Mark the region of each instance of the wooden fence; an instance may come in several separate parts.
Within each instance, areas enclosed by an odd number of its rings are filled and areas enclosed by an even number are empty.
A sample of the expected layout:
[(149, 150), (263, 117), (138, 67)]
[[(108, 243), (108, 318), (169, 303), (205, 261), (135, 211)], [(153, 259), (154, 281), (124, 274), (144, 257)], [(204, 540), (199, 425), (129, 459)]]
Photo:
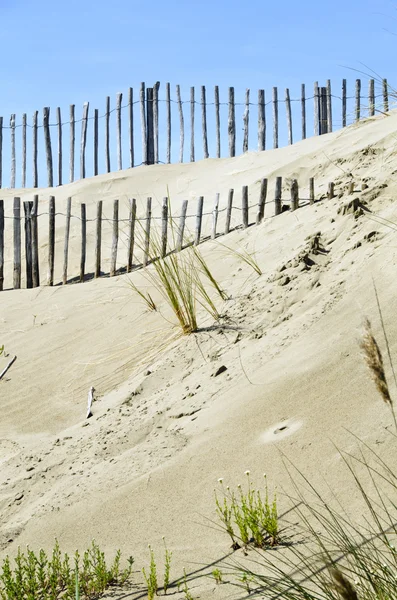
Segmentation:
[[(154, 258), (153, 251), (158, 251), (161, 258), (172, 252), (180, 252), (190, 244), (198, 245), (203, 241), (225, 235), (237, 228), (245, 228), (263, 221), (266, 207), (275, 217), (286, 210), (294, 211), (304, 204), (315, 204), (314, 178), (310, 178), (303, 197), (297, 180), (287, 181), (287, 197), (282, 197), (283, 182), (282, 177), (275, 177), (273, 198), (268, 199), (268, 181), (265, 177), (261, 182), (258, 197), (253, 199), (247, 186), (242, 186), (240, 202), (236, 203), (237, 192), (230, 188), (224, 208), (220, 208), (220, 194), (215, 194), (215, 200), (209, 211), (204, 211), (204, 197), (199, 197), (195, 211), (189, 214), (187, 199), (182, 202), (180, 214), (176, 216), (172, 215), (168, 198), (163, 199), (160, 216), (152, 215), (152, 198), (147, 198), (145, 216), (137, 216), (137, 203), (134, 198), (129, 201), (127, 218), (120, 218), (120, 204), (118, 199), (113, 201), (111, 218), (105, 217), (102, 199), (90, 208), (95, 216), (88, 218), (86, 204), (82, 203), (72, 211), (72, 198), (67, 198), (65, 212), (56, 212), (56, 201), (54, 196), (50, 196), (47, 210), (39, 213), (39, 197), (35, 195), (33, 201), (23, 201), (23, 214), (20, 197), (14, 197), (12, 214), (5, 214), (4, 200), (0, 200), (0, 290), (22, 288), (22, 277), (26, 288), (37, 287), (41, 284), (54, 285), (80, 282), (103, 276), (113, 276), (144, 267)], [(78, 244), (79, 264), (75, 273), (69, 274), (69, 253), (71, 238), (71, 222), (78, 225), (78, 231), (74, 230), (73, 243)], [(111, 245), (103, 246), (103, 228), (106, 224)], [(336, 196), (333, 182), (328, 185), (328, 199)], [(57, 260), (57, 270), (60, 276), (55, 276), (55, 248), (62, 258)], [(203, 228), (203, 217), (208, 217), (209, 227)], [(92, 263), (88, 265), (87, 256), (88, 248), (92, 257)], [(41, 231), (45, 226), (45, 234), (39, 238), (39, 218)], [(5, 248), (9, 249), (9, 259), (5, 261)], [(56, 223), (60, 232), (56, 239)], [(193, 222), (195, 226), (189, 227), (187, 221)], [(3, 285), (7, 274), (8, 286)], [(92, 245), (88, 244), (87, 239), (92, 239)], [(10, 243), (4, 243), (9, 235)], [(5, 228), (7, 219), (10, 227)], [(46, 273), (40, 273), (44, 266)]]
[[(315, 135), (323, 134), (380, 111), (389, 111), (389, 85), (386, 79), (380, 80), (369, 79), (367, 93), (362, 95), (361, 79), (356, 79), (354, 95), (347, 95), (347, 81), (343, 79), (340, 94), (332, 92), (330, 79), (323, 88), (316, 82), (311, 96), (307, 97), (305, 84), (301, 84), (300, 97), (291, 99), (290, 89), (286, 89), (281, 99), (277, 87), (273, 87), (270, 100), (266, 101), (265, 89), (258, 90), (254, 103), (248, 88), (243, 102), (235, 102), (235, 88), (229, 87), (227, 102), (221, 102), (219, 87), (215, 86), (213, 100), (209, 100), (206, 87), (201, 85), (200, 95), (194, 87), (190, 87), (190, 98), (183, 101), (180, 85), (175, 87), (175, 98), (171, 98), (171, 85), (165, 83), (165, 98), (160, 98), (160, 82), (149, 88), (142, 83), (138, 94), (130, 87), (125, 99), (122, 93), (117, 94), (115, 107), (111, 108), (110, 96), (106, 98), (104, 115), (96, 107), (93, 111), (88, 102), (84, 103), (81, 118), (76, 118), (75, 105), (70, 105), (68, 119), (63, 122), (60, 106), (55, 110), (55, 122), (50, 122), (53, 114), (48, 106), (43, 109), (40, 120), (38, 111), (34, 112), (30, 124), (25, 113), (19, 120), (15, 114), (10, 115), (9, 126), (0, 116), (0, 188), (9, 174), (9, 187), (46, 187), (52, 187), (87, 177), (144, 164), (171, 163), (174, 146), (178, 146), (177, 159), (183, 163), (188, 153), (190, 162), (211, 156), (210, 147), (214, 148), (213, 157), (230, 156), (253, 149), (262, 151), (269, 147), (277, 148), (281, 145), (280, 134), (285, 124), (279, 114), (280, 103), (284, 103), (286, 110), (286, 127), (288, 143), (307, 138), (309, 121)], [(271, 112), (272, 144), (267, 143), (268, 134), (269, 108)], [(79, 153), (76, 147), (76, 128), (81, 124)], [(308, 101), (313, 101), (313, 118), (309, 118)], [(237, 108), (242, 114), (242, 133), (236, 114)], [(214, 136), (209, 135), (209, 122), (215, 127)], [(137, 140), (137, 124), (140, 124), (140, 141)], [(198, 108), (201, 114), (201, 126), (197, 117)], [(178, 117), (172, 116), (172, 108), (176, 109)], [(198, 135), (202, 138), (199, 145), (196, 141)], [(116, 116), (112, 127), (111, 116)], [(222, 115), (223, 106), (228, 113)], [(375, 94), (375, 82), (379, 88)]]

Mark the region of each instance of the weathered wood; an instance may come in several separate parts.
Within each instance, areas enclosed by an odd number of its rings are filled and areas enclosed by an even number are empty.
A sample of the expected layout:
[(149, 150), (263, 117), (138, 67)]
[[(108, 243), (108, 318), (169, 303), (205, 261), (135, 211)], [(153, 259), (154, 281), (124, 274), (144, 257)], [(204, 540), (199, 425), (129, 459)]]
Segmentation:
[(203, 205), (204, 201), (204, 197), (200, 196), (198, 200), (197, 212), (196, 221), (196, 227), (195, 234), (194, 245), (198, 245), (200, 242), (202, 225)]
[(33, 171), (32, 176), (33, 180), (32, 183), (34, 188), (38, 188), (38, 111), (33, 112), (32, 125), (32, 135), (33, 157)]
[(95, 270), (94, 274), (95, 278), (100, 277), (101, 273), (101, 252), (102, 230), (102, 212), (103, 204), (102, 200), (97, 201), (96, 222), (95, 248)]
[(144, 243), (143, 266), (146, 266), (148, 264), (150, 256), (150, 242), (151, 220), (151, 215), (152, 197), (147, 197), (146, 218)]
[(286, 88), (285, 92), (285, 96), (286, 112), (287, 118), (288, 138), (288, 142), (290, 146), (293, 142), (292, 121), (291, 105), (289, 89), (287, 88)]
[(0, 291), (3, 291), (4, 287), (4, 233), (5, 229), (4, 216), (4, 200), (0, 200)]
[(328, 78), (326, 87), (327, 93), (327, 132), (329, 133), (333, 131), (332, 110), (332, 95), (331, 86), (331, 82)]
[(162, 219), (161, 242), (161, 246), (160, 251), (161, 259), (165, 257), (167, 253), (167, 244), (168, 222), (168, 197), (164, 197), (162, 204)]
[(153, 88), (146, 88), (146, 109), (147, 137), (147, 165), (153, 165), (155, 160), (154, 147), (154, 118), (153, 109), (154, 105), (153, 98)]
[(166, 160), (167, 164), (171, 164), (171, 143), (172, 139), (171, 126), (171, 102), (170, 83), (166, 83), (166, 119), (167, 137)]
[(216, 157), (220, 159), (221, 153), (221, 149), (220, 126), (220, 111), (219, 90), (219, 86), (215, 86), (214, 92), (215, 102), (215, 117), (216, 139)]
[(278, 176), (276, 179), (275, 193), (275, 197), (274, 201), (275, 205), (275, 216), (281, 214), (282, 208), (282, 177)]
[(176, 84), (176, 93), (179, 113), (180, 127), (180, 143), (179, 162), (183, 164), (184, 142), (184, 122), (183, 109), (180, 90), (180, 86)]
[(311, 205), (314, 204), (315, 199), (314, 184), (314, 177), (311, 177), (309, 180), (309, 200)]
[(355, 119), (357, 123), (360, 119), (361, 103), (361, 97), (360, 99), (361, 91), (361, 81), (360, 79), (356, 79), (355, 98)]
[(111, 253), (110, 268), (110, 277), (116, 276), (117, 262), (118, 238), (119, 236), (119, 224), (118, 220), (119, 216), (119, 200), (115, 199), (113, 203), (113, 216), (112, 239)]
[(258, 151), (263, 151), (266, 147), (266, 125), (265, 102), (265, 92), (263, 89), (259, 89), (258, 92)]
[(70, 143), (69, 164), (69, 182), (74, 182), (74, 172), (75, 150), (75, 105), (70, 105), (70, 114), (69, 118), (70, 132), (69, 137), (70, 135)]
[(57, 107), (57, 122), (58, 144), (58, 162), (57, 166), (58, 176), (58, 186), (62, 186), (62, 128), (61, 111), (60, 107)]
[(320, 135), (320, 104), (321, 100), (320, 99), (318, 82), (316, 81), (314, 84), (314, 135)]
[(16, 156), (15, 133), (15, 114), (11, 114), (10, 121), (11, 145), (11, 168), (10, 187), (15, 189), (16, 179)]
[(0, 188), (2, 188), (2, 181), (3, 163), (3, 117), (0, 117)]
[(374, 116), (375, 112), (375, 83), (374, 79), (370, 79), (369, 81), (368, 100), (368, 115), (370, 116)]
[(388, 90), (388, 83), (386, 78), (384, 78), (382, 82), (383, 100), (384, 112), (388, 112), (389, 110)]
[(329, 182), (328, 186), (327, 197), (328, 199), (332, 199), (335, 197), (334, 188), (334, 182)]
[(267, 178), (263, 178), (261, 181), (260, 195), (258, 205), (258, 211), (256, 219), (256, 224), (260, 224), (263, 220), (264, 218), (265, 206), (267, 194), (267, 190), (268, 182)]
[(355, 189), (355, 185), (354, 181), (350, 181), (348, 185), (348, 193), (349, 195), (353, 194)]
[(248, 205), (248, 186), (243, 186), (242, 189), (242, 220), (243, 228), (247, 228), (249, 223), (248, 218), (249, 220)]
[(116, 124), (117, 146), (117, 160), (118, 170), (122, 170), (122, 126), (121, 119), (122, 97), (122, 93), (118, 93), (116, 97)]
[(346, 127), (346, 123), (347, 105), (347, 84), (346, 79), (343, 79), (342, 82), (342, 127)]
[(110, 155), (110, 98), (108, 95), (106, 98), (105, 121), (105, 165), (106, 171), (108, 174), (111, 170)]
[(158, 128), (159, 124), (158, 107), (158, 95), (159, 83), (156, 83), (153, 87), (153, 139), (154, 153), (153, 151), (154, 161), (153, 159), (154, 164), (158, 164), (159, 160), (159, 133)]
[(129, 125), (129, 142), (130, 164), (130, 168), (134, 168), (134, 132), (133, 109), (133, 88), (130, 87), (129, 90), (128, 103)]
[(202, 128), (203, 150), (203, 155), (204, 159), (208, 158), (209, 156), (208, 150), (207, 129), (206, 106), (206, 93), (205, 86), (201, 86), (201, 97), (202, 119)]
[(50, 108), (46, 106), (43, 110), (43, 126), (45, 147), (46, 157), (47, 171), (47, 175), (48, 187), (53, 187), (53, 167), (52, 152), (50, 130), (49, 126)]
[(143, 81), (140, 86), (140, 104), (141, 126), (142, 148), (142, 164), (148, 164), (148, 158), (147, 135), (146, 117), (145, 104), (145, 84)]
[(127, 270), (129, 273), (132, 269), (133, 261), (133, 257), (135, 237), (136, 208), (136, 199), (134, 198), (130, 200), (129, 222), (128, 243)]
[(32, 282), (33, 288), (39, 287), (40, 283), (39, 261), (38, 244), (38, 220), (37, 222), (38, 214), (38, 195), (34, 195), (34, 198), (31, 211), (31, 223), (32, 245)]
[(229, 189), (226, 215), (225, 228), (225, 235), (229, 233), (230, 229), (231, 222), (232, 206), (233, 202), (234, 190), (233, 189)]
[(320, 87), (319, 90), (320, 107), (319, 110), (320, 117), (319, 130), (320, 135), (326, 134), (328, 131), (328, 124), (327, 101), (327, 91), (326, 87)]
[(21, 201), (19, 197), (14, 197), (13, 210), (13, 234), (14, 254), (13, 277), (13, 289), (20, 289), (21, 285), (21, 220), (20, 209)]
[(27, 130), (27, 116), (25, 112), (22, 116), (22, 155), (21, 178), (21, 187), (24, 188), (26, 187), (26, 175), (27, 153), (27, 148), (26, 144), (27, 140), (26, 136)]
[(228, 124), (228, 128), (229, 150), (229, 156), (234, 158), (235, 154), (235, 142), (236, 138), (235, 119), (235, 108), (234, 91), (234, 87), (229, 87), (229, 103)]
[(273, 149), (278, 148), (278, 92), (277, 87), (273, 87), (272, 94), (273, 116)]
[(86, 255), (86, 246), (87, 242), (86, 235), (86, 204), (82, 202), (81, 207), (81, 249), (80, 272), (80, 283), (84, 282), (85, 271)]
[(178, 232), (177, 233), (176, 251), (178, 252), (182, 250), (183, 244), (183, 239), (185, 227), (186, 216), (188, 204), (188, 200), (184, 200), (182, 203), (181, 212), (179, 220)]
[(217, 193), (215, 199), (214, 206), (212, 214), (212, 224), (211, 239), (216, 239), (216, 231), (218, 218), (219, 204), (220, 195), (221, 194)]
[(299, 188), (297, 179), (293, 179), (291, 183), (291, 187), (290, 191), (291, 195), (291, 211), (296, 211), (299, 207)]
[(31, 216), (31, 211), (33, 206), (33, 202), (28, 201), (24, 201), (23, 206), (24, 204), (25, 228), (25, 251), (26, 273), (26, 287), (29, 289), (33, 287), (32, 270), (32, 239)]
[(99, 111), (98, 109), (94, 109), (94, 140), (93, 144), (94, 156), (94, 176), (98, 176), (98, 156), (99, 146), (98, 148), (99, 142)]
[(71, 211), (71, 207), (72, 197), (67, 197), (66, 214), (65, 230), (64, 249), (63, 273), (63, 285), (67, 284), (68, 257), (69, 245), (70, 229)]
[(80, 158), (80, 179), (84, 179), (86, 175), (85, 156), (87, 137), (88, 114), (89, 110), (89, 102), (85, 102), (83, 106), (82, 126), (81, 135)]
[(195, 124), (195, 88), (191, 86), (190, 91), (190, 123), (191, 127), (190, 150), (190, 162), (195, 162), (195, 130), (194, 132)]
[(247, 152), (248, 151), (249, 141), (249, 107), (250, 93), (250, 89), (246, 88), (245, 104), (245, 108), (243, 116), (244, 133), (243, 136), (243, 153)]
[(48, 257), (48, 264), (47, 283), (49, 286), (53, 286), (54, 278), (54, 270), (55, 248), (55, 197), (50, 195), (49, 202), (49, 234)]
[(305, 84), (301, 84), (301, 110), (302, 130), (302, 140), (307, 138), (306, 137), (306, 103), (305, 88)]

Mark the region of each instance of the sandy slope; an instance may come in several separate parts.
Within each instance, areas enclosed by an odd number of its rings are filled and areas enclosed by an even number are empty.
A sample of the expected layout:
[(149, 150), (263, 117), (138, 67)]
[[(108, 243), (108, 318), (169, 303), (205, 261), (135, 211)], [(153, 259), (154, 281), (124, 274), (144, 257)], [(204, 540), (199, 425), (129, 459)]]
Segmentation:
[[(249, 468), (256, 483), (266, 471), (271, 485), (288, 486), (280, 450), (322, 486), (322, 475), (354, 509), (357, 498), (333, 444), (351, 450), (356, 444), (345, 428), (373, 443), (386, 458), (392, 451), (392, 439), (385, 429), (393, 423), (368, 377), (357, 344), (363, 314), (369, 316), (379, 337), (381, 333), (371, 278), (376, 282), (394, 357), (397, 353), (397, 331), (395, 290), (396, 250), (395, 232), (381, 218), (397, 222), (395, 159), (397, 114), (367, 120), (344, 131), (309, 140), (281, 150), (192, 164), (140, 168), (73, 184), (56, 190), (60, 203), (69, 195), (87, 202), (93, 215), (95, 200), (103, 198), (110, 214), (111, 199), (135, 196), (143, 201), (149, 195), (161, 200), (168, 184), (175, 212), (181, 199), (220, 192), (223, 207), (228, 188), (249, 184), (252, 204), (257, 201), (260, 177), (272, 177), (268, 197), (273, 198), (274, 175), (298, 177), (304, 190), (313, 174), (319, 195), (324, 194), (329, 180), (335, 180), (338, 196), (272, 219), (273, 203), (268, 204), (265, 223), (243, 231), (239, 229), (219, 241), (255, 252), (263, 273), (260, 277), (216, 243), (203, 243), (202, 251), (229, 297), (221, 308), (226, 317), (216, 328), (207, 316), (201, 315), (202, 332), (182, 339), (170, 323), (168, 310), (157, 295), (160, 311), (150, 314), (129, 289), (127, 276), (90, 281), (82, 285), (3, 292), (0, 297), (0, 341), (18, 360), (0, 385), (1, 551), (13, 554), (20, 543), (50, 548), (55, 535), (65, 549), (84, 548), (93, 536), (109, 552), (118, 547), (136, 557), (137, 569), (148, 561), (147, 543), (160, 552), (163, 534), (174, 554), (175, 577), (185, 565), (189, 574), (229, 553), (227, 536), (210, 528), (209, 519), (214, 519), (213, 490), (220, 476), (231, 486), (240, 482)], [(235, 597), (236, 589), (215, 585), (209, 578), (197, 577), (190, 584), (194, 597)], [(338, 214), (338, 208), (356, 197), (369, 209), (361, 214)], [(97, 388), (93, 419), (84, 421), (88, 386)], [(72, 270), (78, 272), (78, 226), (71, 256)], [(357, 192), (349, 197), (345, 187), (354, 176)], [(140, 271), (131, 276), (137, 285), (148, 285)], [(213, 376), (221, 365), (228, 367), (224, 374)], [(56, 236), (62, 248), (61, 222)], [(361, 180), (367, 181), (368, 189), (361, 191)], [(31, 190), (20, 195), (30, 200)], [(4, 191), (5, 200), (15, 195)]]

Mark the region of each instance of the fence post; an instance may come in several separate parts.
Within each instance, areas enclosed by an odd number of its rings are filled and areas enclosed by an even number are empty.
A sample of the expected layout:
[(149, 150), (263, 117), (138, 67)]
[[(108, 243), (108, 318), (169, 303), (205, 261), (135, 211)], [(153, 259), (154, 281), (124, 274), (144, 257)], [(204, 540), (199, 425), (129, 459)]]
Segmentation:
[(214, 206), (212, 214), (212, 224), (211, 239), (216, 239), (216, 231), (218, 218), (219, 202), (220, 195), (221, 194), (217, 193), (215, 199)]
[(154, 140), (153, 117), (153, 88), (146, 88), (146, 102), (147, 136), (147, 153), (148, 151), (147, 160), (147, 164), (151, 165), (154, 164)]
[(279, 176), (276, 178), (275, 195), (275, 216), (281, 214), (281, 208), (282, 200), (281, 202), (282, 194), (282, 178), (283, 177)]
[(287, 117), (288, 137), (288, 141), (289, 145), (293, 144), (292, 122), (291, 105), (289, 89), (287, 88), (285, 91), (285, 97), (286, 109)]
[(277, 87), (273, 87), (272, 93), (273, 113), (273, 147), (274, 149), (278, 148), (278, 92)]
[(320, 114), (319, 132), (321, 136), (322, 135), (328, 133), (328, 125), (327, 102), (327, 91), (326, 87), (319, 88), (320, 108), (319, 110)]
[(101, 273), (101, 250), (102, 228), (102, 200), (97, 201), (96, 222), (96, 231), (95, 254), (95, 274), (94, 272), (95, 278), (100, 277)]
[(171, 108), (170, 87), (170, 83), (166, 83), (166, 112), (167, 120), (166, 118), (167, 126), (167, 143), (166, 160), (167, 164), (171, 164)]
[(86, 255), (86, 204), (82, 202), (81, 207), (81, 250), (80, 273), (80, 283), (84, 282), (85, 269)]
[(180, 144), (179, 163), (183, 163), (184, 141), (184, 125), (183, 108), (181, 99), (180, 86), (181, 85), (176, 85), (176, 91), (180, 122)]
[(248, 151), (249, 141), (249, 105), (250, 93), (250, 89), (246, 89), (245, 105), (245, 109), (243, 117), (244, 130), (243, 145), (243, 153), (247, 152)]
[(122, 93), (118, 93), (116, 97), (116, 116), (117, 138), (117, 158), (118, 170), (122, 170), (122, 147), (121, 138), (122, 132), (121, 117)]
[(69, 116), (70, 124), (70, 142), (69, 165), (69, 181), (70, 183), (74, 181), (74, 162), (75, 140), (75, 105), (70, 105), (70, 118)]
[(105, 122), (105, 165), (106, 171), (108, 174), (111, 170), (110, 157), (110, 98), (108, 95), (106, 98)]
[(234, 158), (235, 154), (235, 139), (236, 135), (235, 128), (235, 112), (234, 91), (234, 87), (229, 87), (229, 105), (228, 126), (229, 148), (229, 156)]
[(328, 187), (327, 197), (328, 199), (332, 199), (335, 197), (334, 190), (334, 182), (329, 182)]
[(181, 213), (179, 223), (177, 238), (176, 251), (178, 252), (182, 250), (183, 244), (183, 240), (185, 225), (186, 216), (188, 204), (188, 200), (184, 200), (182, 203)]
[(190, 91), (190, 123), (191, 127), (190, 148), (190, 162), (195, 162), (195, 138), (194, 134), (195, 118), (195, 88), (191, 86)]
[(25, 112), (22, 116), (22, 161), (21, 180), (21, 184), (22, 188), (26, 188), (26, 159), (27, 155), (26, 142), (27, 120), (27, 116)]
[(256, 224), (258, 225), (259, 224), (263, 221), (264, 217), (265, 205), (267, 193), (267, 186), (268, 182), (267, 178), (263, 178), (261, 181), (260, 195), (259, 200), (258, 207), (258, 211), (256, 219)]
[(3, 154), (3, 117), (0, 117), (0, 188), (2, 188), (2, 172), (3, 162), (2, 158)]
[(249, 216), (248, 213), (248, 186), (243, 186), (242, 189), (242, 219), (243, 227), (244, 229), (248, 227), (248, 220)]
[(45, 145), (46, 155), (47, 171), (48, 181), (48, 187), (53, 187), (53, 167), (52, 156), (51, 139), (49, 125), (50, 108), (46, 106), (43, 110), (43, 124)]
[(291, 188), (290, 193), (291, 191), (291, 211), (296, 211), (299, 207), (299, 188), (297, 179), (293, 179), (291, 184)]
[(232, 208), (233, 201), (234, 191), (233, 189), (230, 189), (228, 195), (228, 199), (226, 216), (225, 227), (225, 235), (229, 233), (230, 229), (231, 220)]
[(34, 288), (39, 287), (40, 283), (39, 265), (38, 244), (38, 224), (37, 220), (38, 214), (38, 195), (34, 195), (34, 199), (32, 204), (31, 215), (31, 225), (32, 247), (32, 284)]
[(261, 88), (258, 92), (258, 151), (262, 151), (265, 150), (266, 144), (266, 126), (265, 103), (265, 91)]
[(85, 155), (87, 135), (88, 114), (89, 108), (89, 103), (85, 102), (83, 106), (82, 126), (81, 135), (80, 163), (80, 179), (84, 179), (86, 174), (85, 165)]
[(204, 201), (204, 197), (200, 196), (198, 200), (197, 214), (196, 219), (196, 227), (194, 245), (198, 245), (200, 242), (202, 223), (203, 205)]
[(4, 287), (4, 200), (0, 200), (0, 291), (3, 291)]
[(142, 164), (148, 164), (148, 157), (147, 134), (146, 118), (145, 103), (145, 83), (141, 81), (140, 90), (140, 104), (141, 126), (142, 148)]
[(159, 159), (158, 131), (159, 122), (158, 113), (158, 91), (159, 85), (157, 82), (153, 87), (153, 102), (152, 100), (153, 108), (153, 163), (158, 165)]
[(34, 188), (38, 188), (38, 147), (37, 142), (38, 122), (37, 124), (38, 118), (38, 111), (33, 112), (32, 125), (32, 135), (33, 157), (33, 179), (32, 183)]
[(355, 113), (355, 119), (357, 123), (360, 119), (360, 103), (361, 85), (361, 81), (360, 79), (356, 79), (356, 92), (355, 96), (356, 100)]
[(151, 211), (152, 197), (147, 197), (146, 217), (145, 236), (144, 243), (144, 247), (143, 266), (146, 266), (149, 260), (150, 248), (150, 241), (151, 219)]
[(48, 259), (48, 266), (47, 283), (49, 286), (53, 286), (54, 276), (54, 266), (55, 244), (55, 197), (50, 195), (49, 202), (49, 236)]
[(130, 160), (130, 168), (134, 168), (134, 137), (133, 139), (134, 134), (133, 111), (133, 88), (130, 87), (129, 90), (128, 106), (129, 114), (129, 138)]
[(386, 78), (384, 78), (382, 82), (383, 94), (383, 100), (384, 108), (384, 112), (388, 112), (389, 111), (388, 92), (388, 83)]
[(26, 287), (29, 289), (33, 287), (32, 274), (32, 239), (31, 216), (31, 211), (33, 206), (33, 202), (28, 201), (24, 201), (25, 230), (25, 250), (26, 272)]
[(136, 199), (134, 198), (130, 200), (129, 225), (128, 246), (127, 268), (127, 272), (130, 272), (132, 270), (133, 260), (133, 256), (135, 236), (135, 231), (136, 209)]
[(207, 130), (206, 107), (206, 93), (205, 86), (201, 86), (201, 95), (202, 117), (202, 125), (203, 147), (203, 156), (205, 159), (209, 157), (208, 151)]
[(331, 82), (328, 78), (326, 87), (327, 93), (327, 131), (328, 133), (332, 132), (333, 128), (332, 119), (332, 95), (331, 86)]
[(162, 222), (161, 243), (160, 254), (161, 258), (165, 258), (167, 251), (167, 240), (168, 218), (168, 197), (164, 197), (162, 204)]
[(11, 172), (10, 187), (15, 189), (16, 177), (16, 158), (15, 135), (15, 114), (12, 114), (10, 118), (11, 145)]
[(94, 143), (93, 141), (94, 149), (94, 176), (98, 176), (98, 158), (99, 126), (99, 113), (98, 109), (94, 109)]
[(58, 186), (62, 186), (62, 128), (61, 111), (60, 107), (57, 107), (57, 122), (58, 144), (58, 180)]
[(63, 275), (63, 285), (67, 285), (67, 276), (68, 260), (69, 238), (70, 230), (71, 208), (71, 204), (72, 200), (70, 196), (67, 199), (66, 216), (65, 229), (64, 252)]
[(111, 255), (110, 270), (110, 277), (114, 277), (116, 273), (117, 257), (118, 242), (119, 230), (118, 224), (119, 206), (119, 200), (115, 199), (113, 203), (113, 216), (112, 239)]
[(306, 139), (306, 108), (305, 87), (305, 83), (301, 84), (301, 107), (302, 127), (302, 140)]
[(14, 289), (20, 289), (21, 285), (21, 228), (20, 205), (20, 197), (14, 197), (13, 212), (13, 232), (14, 234), (13, 238), (14, 246), (14, 258), (13, 281), (13, 285)]
[(314, 134), (315, 136), (320, 134), (320, 103), (319, 88), (317, 80), (314, 84)]
[(375, 112), (375, 83), (374, 79), (370, 79), (369, 82), (369, 89), (368, 96), (369, 100), (368, 101), (369, 105), (368, 108), (368, 112), (369, 116), (374, 116)]
[(311, 177), (309, 180), (309, 196), (311, 206), (313, 204), (314, 204), (315, 199), (314, 188), (314, 177)]
[(220, 158), (221, 154), (221, 150), (220, 129), (220, 111), (219, 90), (219, 86), (215, 86), (214, 90), (215, 102), (215, 112), (216, 134), (216, 158)]

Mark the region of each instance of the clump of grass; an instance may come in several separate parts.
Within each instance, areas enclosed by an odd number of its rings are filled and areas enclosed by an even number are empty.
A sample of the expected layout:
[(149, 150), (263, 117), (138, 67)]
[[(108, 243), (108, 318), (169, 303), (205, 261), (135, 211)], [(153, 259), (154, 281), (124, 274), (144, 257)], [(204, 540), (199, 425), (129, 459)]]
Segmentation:
[(249, 252), (245, 249), (237, 250), (219, 242), (217, 243), (228, 251), (227, 252), (231, 254), (236, 257), (247, 265), (251, 268), (260, 276), (262, 275), (262, 271), (255, 257), (255, 252)]
[(150, 556), (150, 560), (149, 571), (147, 575), (145, 568), (142, 569), (143, 574), (147, 585), (148, 593), (148, 600), (153, 600), (154, 596), (158, 594), (157, 566), (156, 564), (155, 557), (154, 553), (152, 549), (149, 544)]
[(178, 585), (178, 591), (182, 591), (184, 593), (185, 599), (186, 600), (193, 600), (193, 597), (189, 589), (187, 581), (186, 569), (184, 567), (183, 572), (183, 580)]
[(75, 600), (81, 597), (85, 600), (101, 597), (105, 592), (110, 587), (124, 584), (131, 574), (133, 559), (129, 559), (129, 565), (125, 570), (120, 570), (120, 551), (117, 552), (113, 561), (109, 566), (106, 562), (104, 554), (94, 540), (89, 549), (84, 552), (82, 559), (77, 551), (74, 556), (74, 569), (70, 563), (70, 558), (68, 554), (62, 554), (57, 540), (50, 556), (42, 549), (37, 554), (28, 547), (25, 554), (19, 547), (17, 555), (13, 561), (7, 556), (3, 561), (0, 574), (0, 600), (58, 600)]
[[(269, 501), (267, 480), (265, 475), (265, 495), (263, 499), (261, 491), (253, 488), (250, 478), (250, 472), (246, 470), (247, 482), (247, 488), (245, 492), (240, 484), (237, 493), (230, 491), (229, 487), (223, 490), (223, 479), (218, 480), (222, 484), (223, 501), (219, 500), (215, 491), (216, 512), (225, 530), (232, 540), (232, 548), (237, 550), (240, 546), (240, 541), (244, 547), (251, 543), (258, 548), (277, 545), (280, 541), (276, 495), (273, 501)], [(239, 535), (235, 534), (238, 529)]]
[(164, 536), (163, 538), (165, 550), (165, 560), (164, 577), (164, 581), (163, 585), (164, 593), (166, 594), (169, 587), (170, 581), (170, 574), (171, 566), (172, 552), (168, 550), (166, 544)]
[(215, 581), (217, 585), (218, 585), (223, 582), (223, 574), (221, 570), (217, 568), (213, 570), (211, 574)]
[(140, 290), (130, 279), (129, 284), (131, 288), (135, 293), (139, 295), (146, 305), (149, 311), (157, 311), (157, 307), (154, 300), (153, 299), (149, 292), (145, 292), (141, 290)]

